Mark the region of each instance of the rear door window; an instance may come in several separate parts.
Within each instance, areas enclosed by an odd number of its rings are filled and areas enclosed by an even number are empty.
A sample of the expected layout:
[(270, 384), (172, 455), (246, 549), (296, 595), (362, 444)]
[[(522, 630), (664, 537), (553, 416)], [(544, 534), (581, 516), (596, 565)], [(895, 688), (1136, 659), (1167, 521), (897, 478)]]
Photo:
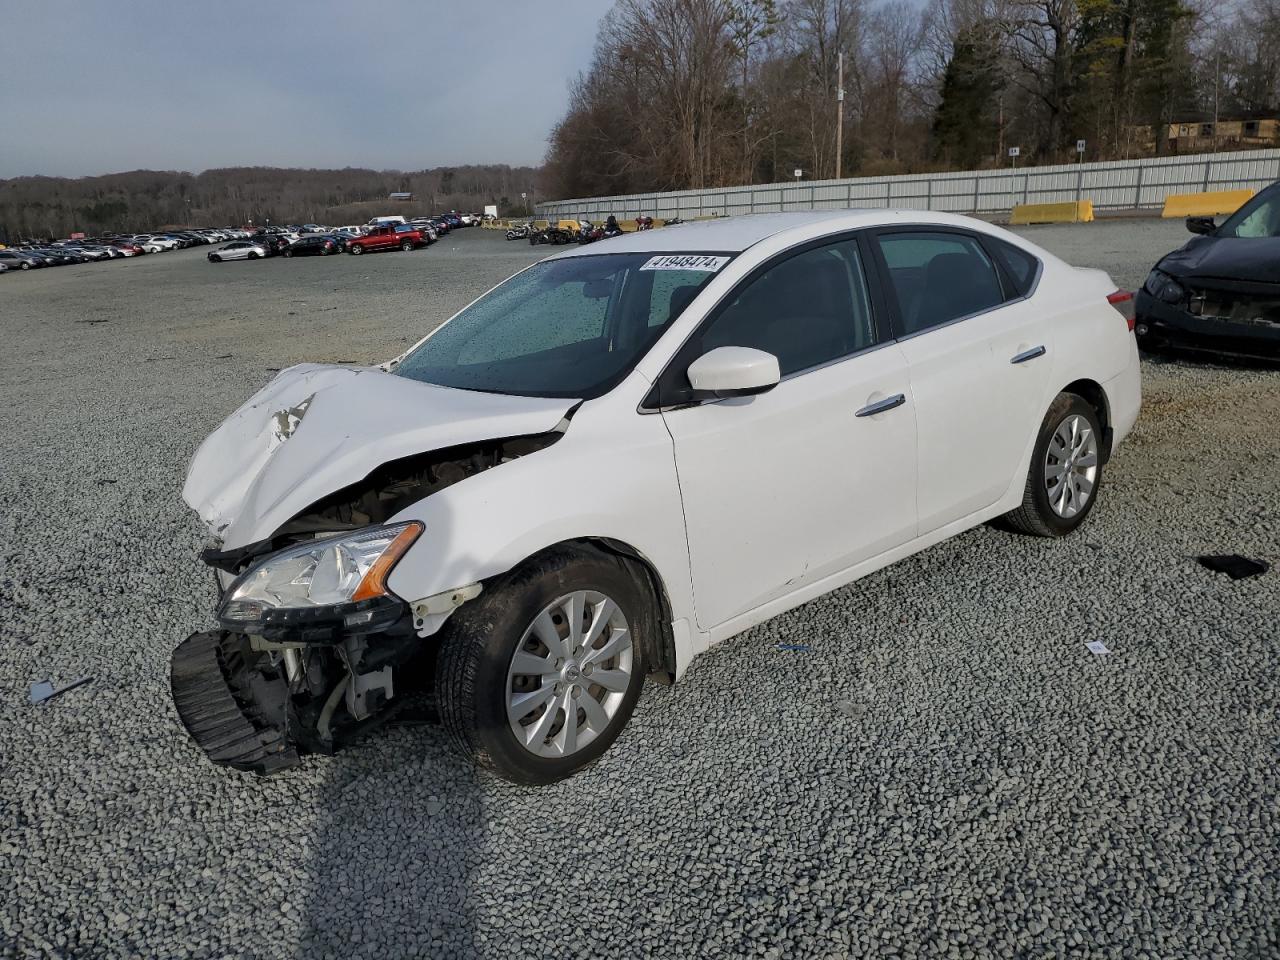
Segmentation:
[(898, 300), (898, 336), (909, 336), (998, 306), (1005, 300), (996, 267), (975, 236), (963, 233), (915, 231), (880, 233), (877, 239), (888, 273), (891, 290)]

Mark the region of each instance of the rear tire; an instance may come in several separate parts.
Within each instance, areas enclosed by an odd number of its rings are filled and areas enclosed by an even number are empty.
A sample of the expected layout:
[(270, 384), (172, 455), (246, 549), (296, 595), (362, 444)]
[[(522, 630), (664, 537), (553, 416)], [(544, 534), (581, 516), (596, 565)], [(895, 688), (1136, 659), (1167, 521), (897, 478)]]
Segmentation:
[(247, 259), (251, 260), (259, 258), (259, 253), (252, 251), (248, 254)]
[(20, 269), (24, 270), (31, 270), (31, 264), (27, 262), (23, 262), (20, 266)]
[(1034, 447), (1021, 506), (1000, 518), (1006, 525), (1017, 532), (1044, 537), (1060, 537), (1071, 533), (1084, 522), (1096, 502), (1103, 474), (1102, 455), (1103, 432), (1095, 409), (1079, 395), (1064, 393), (1055, 398), (1044, 418)]
[(292, 258), (294, 255), (294, 251), (290, 250), (285, 250), (284, 254), (286, 258)]
[(222, 257), (215, 255), (210, 255), (209, 258), (210, 262), (218, 263), (222, 262)]
[[(458, 750), (510, 782), (542, 786), (565, 778), (598, 759), (612, 744), (630, 718), (645, 678), (645, 643), (659, 627), (658, 607), (645, 578), (623, 559), (596, 549), (560, 547), (549, 550), (486, 586), (481, 596), (457, 609), (444, 628), (435, 677), (436, 700), (444, 728)], [(574, 637), (562, 601), (575, 597), (587, 625), (598, 615), (602, 622), (597, 638), (574, 649)], [(533, 697), (523, 714), (520, 697)]]

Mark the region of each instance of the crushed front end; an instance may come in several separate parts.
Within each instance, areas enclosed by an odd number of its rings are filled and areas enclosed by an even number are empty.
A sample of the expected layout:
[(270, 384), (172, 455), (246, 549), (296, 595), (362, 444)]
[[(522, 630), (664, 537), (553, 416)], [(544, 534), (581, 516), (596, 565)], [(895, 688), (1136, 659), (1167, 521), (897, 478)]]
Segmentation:
[(193, 634), (174, 651), (171, 666), (172, 693), (179, 716), (196, 743), (217, 763), (265, 774), (290, 766), (305, 752), (328, 753), (375, 722), (385, 720), (396, 696), (397, 673), (402, 684), (411, 660), (423, 652), (409, 605), (386, 590), (385, 573), (421, 533), (421, 524), (370, 527), (350, 534), (305, 540), (252, 562), (210, 551), (205, 558), (216, 562), (245, 564), (237, 577), (220, 570), (222, 593), (217, 612), (219, 630)]
[(1280, 283), (1233, 279), (1175, 276), (1158, 267), (1152, 271), (1136, 299), (1136, 334), (1140, 345), (1146, 349), (1171, 349), (1266, 361), (1280, 360)]
[(217, 575), (216, 629), (190, 636), (173, 651), (170, 682), (178, 715), (198, 745), (217, 763), (265, 774), (293, 765), (304, 753), (329, 752), (391, 716), (431, 680), (436, 644), (428, 641), (457, 606), (480, 593), (480, 583), (462, 583), (440, 594), (397, 596), (387, 579), (410, 548), (439, 551), (422, 522), (411, 518), (415, 504), (454, 484), (558, 442), (576, 401), (517, 398), (441, 388), (374, 370), (305, 365), (284, 370), (203, 442), (188, 472), (183, 497), (199, 514), (215, 543), (200, 556)]

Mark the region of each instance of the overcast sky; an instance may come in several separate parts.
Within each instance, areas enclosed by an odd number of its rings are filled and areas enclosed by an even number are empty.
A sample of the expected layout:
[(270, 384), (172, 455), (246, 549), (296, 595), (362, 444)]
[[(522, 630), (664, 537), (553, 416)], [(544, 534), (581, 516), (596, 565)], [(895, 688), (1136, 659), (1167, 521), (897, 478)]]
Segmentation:
[(0, 64), (6, 79), (0, 97), (0, 178), (36, 174), (78, 176), (145, 168), (197, 171), (212, 167), (248, 165), (414, 169), (469, 163), (539, 164), (544, 156), (547, 133), (566, 108), (568, 83), (588, 63), (599, 18), (611, 7), (610, 0), (117, 0), (17, 0), (0, 7)]

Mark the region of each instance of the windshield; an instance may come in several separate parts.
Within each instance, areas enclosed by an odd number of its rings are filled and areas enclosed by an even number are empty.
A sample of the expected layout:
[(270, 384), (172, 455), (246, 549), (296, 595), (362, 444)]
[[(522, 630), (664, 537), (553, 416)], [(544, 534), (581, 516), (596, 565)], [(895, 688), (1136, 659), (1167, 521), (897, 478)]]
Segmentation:
[(432, 384), (488, 392), (545, 397), (594, 398), (618, 384), (715, 273), (729, 261), (730, 255), (633, 253), (572, 257), (540, 263), (504, 282), (433, 333), (398, 365), (397, 374)]
[(1246, 238), (1275, 237), (1280, 235), (1280, 189), (1273, 188), (1264, 191), (1252, 199), (1233, 214), (1220, 228), (1217, 235), (1221, 237)]

